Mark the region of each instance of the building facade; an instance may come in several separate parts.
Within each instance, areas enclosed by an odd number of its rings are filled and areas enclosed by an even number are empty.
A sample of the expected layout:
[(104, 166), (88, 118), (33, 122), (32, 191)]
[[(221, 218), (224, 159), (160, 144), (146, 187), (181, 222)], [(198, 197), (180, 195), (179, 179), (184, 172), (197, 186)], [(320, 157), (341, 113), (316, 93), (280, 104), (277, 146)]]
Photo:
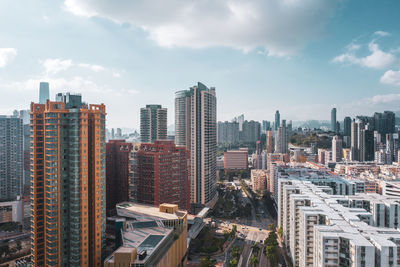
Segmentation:
[(44, 104), (31, 103), (31, 197), (32, 209), (31, 229), (32, 233), (31, 240), (32, 259), (34, 266), (102, 266), (102, 253), (105, 237), (105, 196), (106, 192), (105, 175), (105, 104), (97, 105), (83, 103), (80, 95), (69, 94), (58, 94), (55, 101), (48, 101)]
[(224, 169), (227, 170), (247, 170), (248, 168), (248, 150), (246, 149), (241, 149), (239, 150), (231, 150), (224, 152)]
[(167, 140), (167, 109), (162, 107), (161, 105), (146, 105), (146, 108), (141, 108), (140, 113), (140, 130), (141, 142), (151, 143), (157, 140)]
[(215, 87), (208, 88), (203, 84), (199, 82), (198, 85), (187, 90), (176, 92), (175, 97), (175, 142), (177, 146), (185, 146), (190, 152), (190, 178), (191, 202), (207, 205), (215, 202), (216, 192), (216, 160), (217, 138), (216, 105), (216, 100)]
[(112, 210), (115, 210), (116, 204), (130, 200), (129, 199), (129, 156), (132, 149), (132, 143), (128, 143), (123, 140), (110, 140), (106, 145), (106, 210), (108, 215)]
[(137, 151), (135, 161), (132, 161), (130, 167), (134, 172), (136, 184), (135, 188), (136, 192), (136, 202), (157, 206), (163, 203), (177, 204), (181, 210), (190, 210), (190, 194), (189, 173), (190, 169), (189, 160), (189, 151), (184, 147), (178, 147), (171, 141), (156, 141), (153, 143), (142, 143), (139, 150)]
[(21, 196), (23, 180), (23, 130), (22, 119), (16, 117), (0, 116), (0, 201), (16, 200), (17, 196)]

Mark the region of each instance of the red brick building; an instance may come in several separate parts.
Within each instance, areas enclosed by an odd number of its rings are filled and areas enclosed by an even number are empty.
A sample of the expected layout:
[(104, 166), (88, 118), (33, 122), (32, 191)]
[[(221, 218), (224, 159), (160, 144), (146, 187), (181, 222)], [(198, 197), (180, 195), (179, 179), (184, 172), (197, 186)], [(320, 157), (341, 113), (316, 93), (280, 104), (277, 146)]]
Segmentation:
[(116, 204), (121, 202), (128, 201), (129, 177), (129, 154), (132, 148), (132, 144), (124, 141), (126, 140), (110, 140), (106, 145), (106, 205), (107, 215), (111, 211), (115, 209)]
[(189, 157), (189, 151), (184, 147), (176, 147), (173, 141), (156, 141), (153, 143), (147, 143), (141, 144), (139, 151), (137, 153), (137, 164), (136, 168), (137, 176), (137, 199), (138, 203), (150, 204), (157, 206), (163, 203), (177, 204), (180, 209), (190, 210)]

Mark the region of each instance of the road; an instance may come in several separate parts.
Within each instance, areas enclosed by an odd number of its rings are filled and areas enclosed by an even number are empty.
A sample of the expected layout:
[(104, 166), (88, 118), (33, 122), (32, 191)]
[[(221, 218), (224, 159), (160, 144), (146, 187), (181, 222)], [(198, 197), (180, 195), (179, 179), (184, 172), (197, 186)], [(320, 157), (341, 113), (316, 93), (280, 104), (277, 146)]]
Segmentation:
[[(237, 236), (245, 241), (244, 243), (239, 266), (249, 266), (248, 263), (251, 256), (252, 248), (253, 244), (257, 243), (261, 250), (259, 254), (259, 265), (257, 266), (269, 267), (269, 261), (262, 252), (264, 249), (263, 241), (268, 237), (269, 233), (268, 227), (271, 223), (276, 225), (276, 221), (268, 212), (268, 210), (263, 201), (256, 199), (252, 199), (252, 194), (240, 185), (239, 181), (234, 181), (235, 183), (242, 193), (239, 200), (243, 203), (249, 203), (251, 206), (251, 215), (247, 218), (239, 218), (236, 220), (217, 220), (206, 217), (205, 221), (212, 220), (216, 222), (221, 232), (225, 230), (232, 230), (235, 224), (237, 228)], [(229, 266), (229, 254), (225, 254), (228, 256), (224, 258), (225, 266)]]

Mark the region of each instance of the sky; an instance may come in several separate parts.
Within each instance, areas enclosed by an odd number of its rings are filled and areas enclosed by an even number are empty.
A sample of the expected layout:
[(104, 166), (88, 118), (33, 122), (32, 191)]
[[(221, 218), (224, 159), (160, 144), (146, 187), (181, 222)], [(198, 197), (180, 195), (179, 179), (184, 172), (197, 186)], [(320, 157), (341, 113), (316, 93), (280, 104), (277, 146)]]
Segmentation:
[(14, 109), (28, 109), (31, 102), (38, 102), (39, 81), (49, 81), (51, 99), (59, 92), (81, 93), (85, 102), (107, 104), (107, 127), (139, 128), (139, 111), (147, 104), (161, 104), (168, 109), (168, 124), (174, 124), (174, 92), (190, 88), (199, 81), (210, 87), (216, 87), (218, 120), (230, 120), (241, 113), (249, 120), (273, 120), (275, 112), (279, 108), (283, 120), (329, 120), (332, 107), (337, 107), (337, 117), (341, 120), (345, 116), (370, 115), (377, 111), (400, 109), (400, 1), (388, 0), (213, 0), (1, 0), (0, 8), (0, 114), (11, 114)]

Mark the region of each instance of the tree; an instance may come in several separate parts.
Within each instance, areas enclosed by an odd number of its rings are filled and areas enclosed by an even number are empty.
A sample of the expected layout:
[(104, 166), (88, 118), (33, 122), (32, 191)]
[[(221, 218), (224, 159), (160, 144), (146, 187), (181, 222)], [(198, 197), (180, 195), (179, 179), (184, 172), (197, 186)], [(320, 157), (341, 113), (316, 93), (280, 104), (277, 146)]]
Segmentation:
[(256, 256), (254, 255), (252, 255), (250, 259), (250, 265), (254, 267), (258, 262), (258, 260)]
[(268, 226), (268, 230), (273, 231), (275, 230), (275, 225), (273, 224), (269, 224)]
[(238, 261), (235, 257), (233, 260), (232, 258), (229, 262), (229, 266), (232, 267), (236, 267), (238, 263)]
[(200, 261), (200, 267), (214, 267), (216, 263), (216, 260), (215, 259), (211, 259), (208, 255), (207, 257), (202, 257)]
[(277, 233), (278, 231), (278, 235), (282, 238), (283, 234), (283, 230), (282, 227), (279, 227)]

